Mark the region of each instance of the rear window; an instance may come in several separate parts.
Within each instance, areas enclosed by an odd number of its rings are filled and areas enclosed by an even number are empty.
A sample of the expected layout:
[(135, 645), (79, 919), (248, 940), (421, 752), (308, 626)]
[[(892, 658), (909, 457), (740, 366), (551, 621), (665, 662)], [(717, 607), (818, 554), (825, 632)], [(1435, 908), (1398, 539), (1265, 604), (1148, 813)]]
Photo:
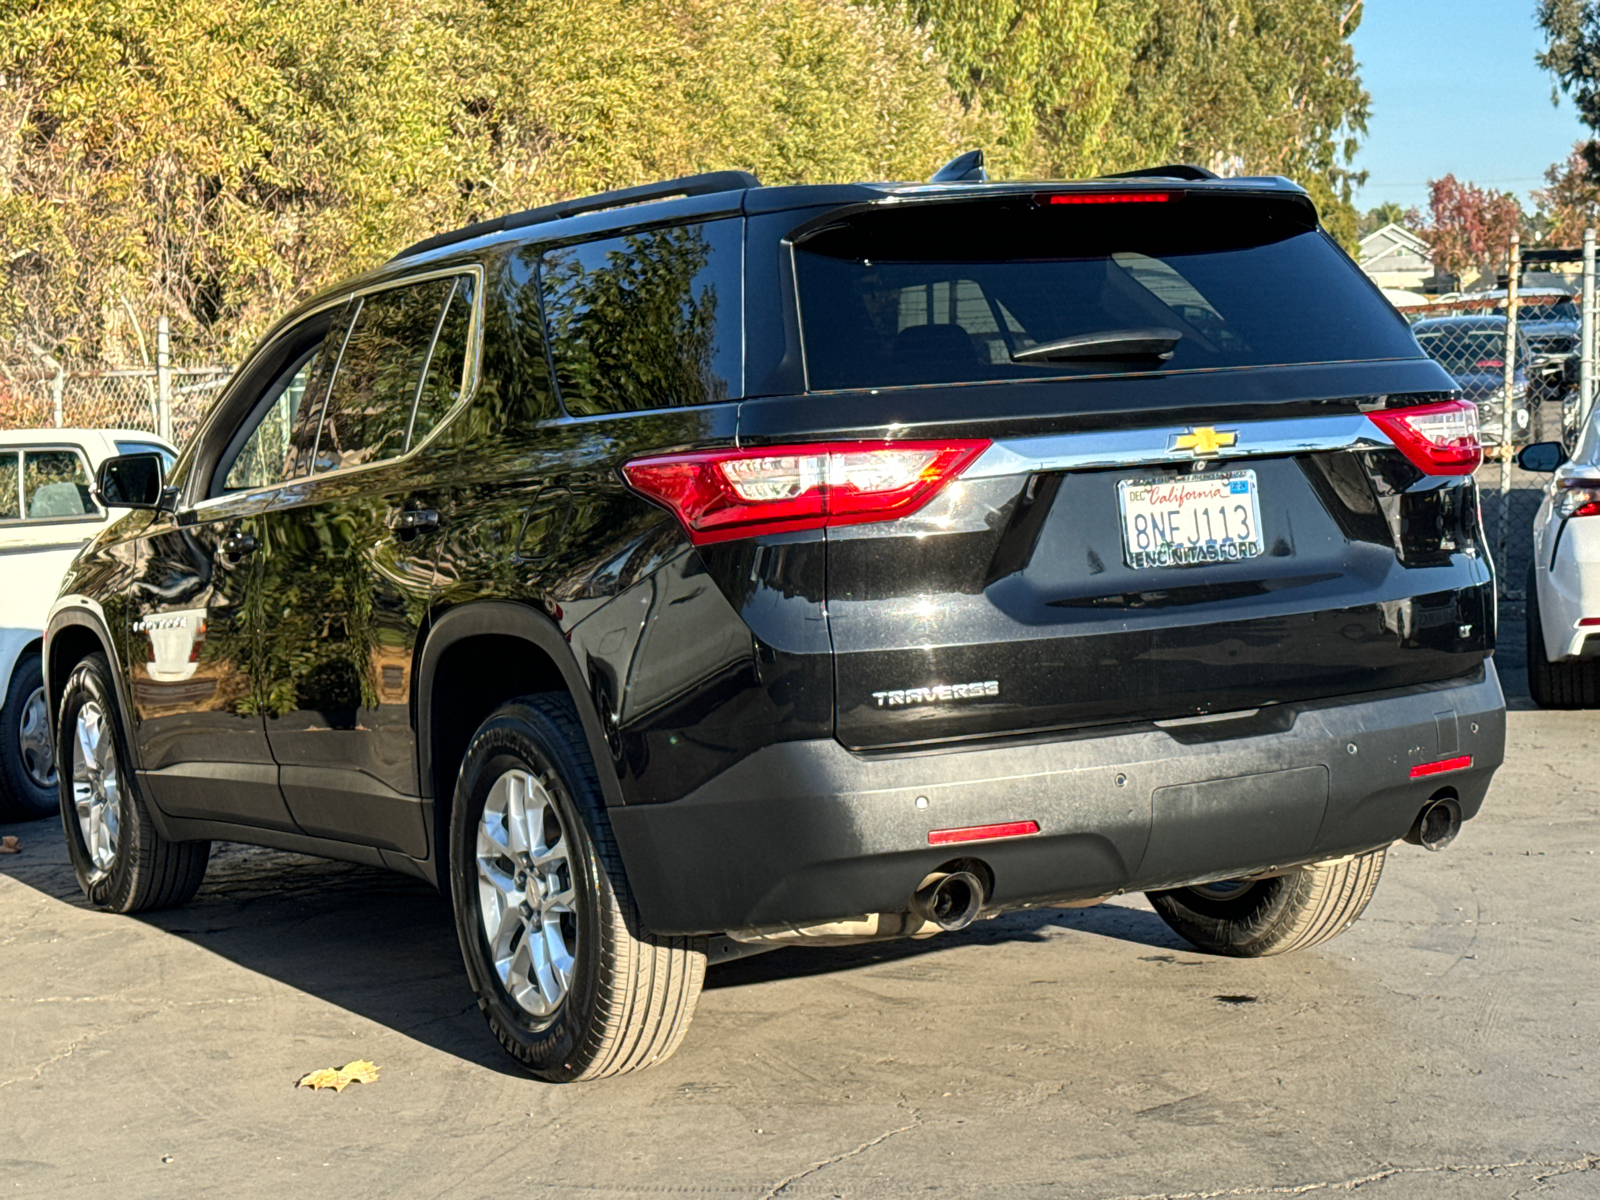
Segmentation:
[(1478, 329), (1447, 326), (1440, 328), (1417, 330), (1415, 336), (1422, 349), (1452, 375), (1503, 371), (1506, 340), (1504, 330)]
[[(1417, 348), (1406, 327), (1343, 253), (1314, 226), (1301, 203), (1279, 199), (1188, 195), (1160, 203), (1047, 205), (1026, 197), (867, 211), (804, 239), (797, 245), (796, 266), (809, 384), (818, 390), (1068, 376), (1120, 370), (1173, 370), (1417, 357)], [(1063, 339), (1153, 328), (1181, 333), (1168, 360), (1017, 362), (1013, 356)]]

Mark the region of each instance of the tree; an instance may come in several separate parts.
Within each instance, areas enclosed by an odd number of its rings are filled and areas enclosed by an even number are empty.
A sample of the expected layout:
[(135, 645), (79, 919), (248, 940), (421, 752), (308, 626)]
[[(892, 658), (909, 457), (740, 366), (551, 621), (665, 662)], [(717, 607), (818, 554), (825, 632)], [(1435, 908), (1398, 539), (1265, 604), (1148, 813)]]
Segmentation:
[(1407, 219), (1406, 211), (1399, 204), (1392, 202), (1385, 202), (1371, 209), (1359, 219), (1358, 233), (1363, 237), (1390, 224), (1404, 224)]
[(1537, 206), (1542, 242), (1549, 245), (1569, 247), (1581, 245), (1584, 229), (1600, 226), (1600, 186), (1585, 157), (1586, 142), (1576, 142), (1566, 162), (1552, 164), (1545, 172), (1546, 188), (1536, 190), (1531, 194)]
[[(1536, 62), (1555, 76), (1557, 86), (1552, 89), (1552, 104), (1558, 100), (1558, 92), (1565, 92), (1573, 99), (1579, 118), (1589, 129), (1600, 132), (1600, 4), (1593, 0), (1539, 0), (1535, 18), (1546, 35), (1546, 48), (1536, 56)], [(1600, 176), (1600, 142), (1591, 140), (1581, 144), (1579, 151), (1591, 174)]]
[[(1350, 168), (1367, 120), (1370, 97), (1361, 84), (1349, 38), (1359, 23), (1363, 0), (1158, 0), (1136, 43), (1127, 92), (1112, 118), (1121, 138), (1115, 159), (1130, 166), (1175, 161), (1195, 162), (1229, 174), (1281, 174), (1300, 181), (1311, 192), (1330, 231), (1349, 247), (1355, 246), (1357, 218), (1351, 196), (1366, 175)], [(1116, 0), (1135, 9), (1149, 7), (1144, 0)]]
[(397, 0), (15, 0), (0, 10), (0, 328), (16, 358), (47, 353), (117, 362), (133, 352), (126, 309), (172, 315), (180, 341), (203, 354), (237, 356), (288, 304), (437, 230), (567, 196), (715, 168), (749, 167), (773, 182), (921, 176), (987, 127), (963, 110), (925, 36), (879, 12), (835, 0)]
[(1413, 209), (1406, 218), (1430, 246), (1436, 270), (1460, 276), (1473, 269), (1495, 272), (1506, 260), (1512, 234), (1519, 231), (1523, 216), (1520, 204), (1512, 194), (1484, 189), (1456, 180), (1453, 174), (1429, 182), (1430, 208), (1427, 219)]

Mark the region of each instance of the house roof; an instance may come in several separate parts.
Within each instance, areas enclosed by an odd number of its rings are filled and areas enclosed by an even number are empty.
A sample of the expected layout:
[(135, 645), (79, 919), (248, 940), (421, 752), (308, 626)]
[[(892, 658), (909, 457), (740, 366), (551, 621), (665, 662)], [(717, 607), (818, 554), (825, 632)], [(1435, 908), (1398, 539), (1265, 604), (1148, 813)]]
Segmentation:
[(1412, 231), (1396, 223), (1390, 223), (1361, 239), (1359, 243), (1361, 263), (1365, 264), (1390, 255), (1401, 254), (1411, 254), (1427, 259), (1430, 255), (1430, 249), (1426, 241)]

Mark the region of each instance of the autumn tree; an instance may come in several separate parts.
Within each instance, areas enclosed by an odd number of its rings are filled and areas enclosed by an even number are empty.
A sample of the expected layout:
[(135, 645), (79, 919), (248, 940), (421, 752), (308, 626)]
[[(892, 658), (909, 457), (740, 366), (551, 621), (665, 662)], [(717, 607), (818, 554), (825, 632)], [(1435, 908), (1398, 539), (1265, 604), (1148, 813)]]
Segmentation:
[(1460, 276), (1475, 268), (1493, 273), (1506, 259), (1512, 234), (1518, 232), (1524, 213), (1513, 194), (1479, 188), (1470, 182), (1459, 182), (1452, 174), (1429, 182), (1429, 211), (1426, 217), (1413, 209), (1406, 218), (1430, 246), (1433, 261), (1437, 270)]
[(1542, 242), (1554, 246), (1572, 247), (1581, 244), (1584, 230), (1600, 225), (1600, 186), (1585, 157), (1585, 142), (1575, 144), (1567, 159), (1551, 165), (1545, 172), (1546, 187), (1531, 192), (1537, 208)]

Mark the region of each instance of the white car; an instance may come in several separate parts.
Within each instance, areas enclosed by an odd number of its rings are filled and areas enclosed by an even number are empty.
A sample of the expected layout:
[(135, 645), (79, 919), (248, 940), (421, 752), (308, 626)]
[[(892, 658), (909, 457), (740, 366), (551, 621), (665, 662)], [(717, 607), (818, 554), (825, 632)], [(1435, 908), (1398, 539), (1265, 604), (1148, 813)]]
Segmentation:
[(111, 519), (93, 495), (92, 484), (101, 461), (120, 454), (155, 452), (169, 468), (177, 453), (167, 442), (147, 432), (120, 430), (40, 429), (0, 431), (0, 822), (44, 817), (58, 810), (51, 718), (42, 682), (42, 630), (66, 569), (81, 547)]
[(1528, 675), (1531, 697), (1542, 707), (1570, 708), (1600, 705), (1600, 424), (1591, 419), (1570, 460), (1560, 442), (1537, 443), (1524, 448), (1516, 460), (1526, 470), (1553, 473), (1533, 525), (1533, 554), (1527, 590)]

